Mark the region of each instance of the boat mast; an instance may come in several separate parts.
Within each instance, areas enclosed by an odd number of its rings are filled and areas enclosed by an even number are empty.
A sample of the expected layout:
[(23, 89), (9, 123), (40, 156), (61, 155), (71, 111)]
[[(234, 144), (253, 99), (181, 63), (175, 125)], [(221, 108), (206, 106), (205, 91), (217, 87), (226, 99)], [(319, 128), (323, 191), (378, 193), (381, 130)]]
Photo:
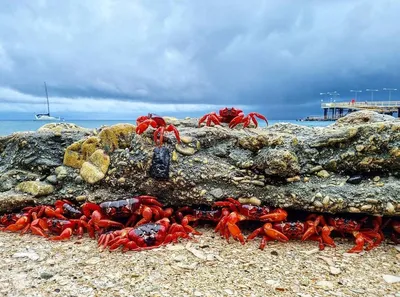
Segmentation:
[(48, 112), (48, 116), (50, 116), (49, 100), (48, 95), (47, 86), (45, 81), (44, 83), (45, 89), (47, 101)]

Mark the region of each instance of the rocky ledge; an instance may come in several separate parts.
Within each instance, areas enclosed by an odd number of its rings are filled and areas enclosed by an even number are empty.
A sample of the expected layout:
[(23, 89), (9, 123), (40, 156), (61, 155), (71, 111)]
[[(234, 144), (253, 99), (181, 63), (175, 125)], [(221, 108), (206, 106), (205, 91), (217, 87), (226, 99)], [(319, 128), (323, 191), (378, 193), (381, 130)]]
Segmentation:
[(379, 215), (400, 215), (400, 121), (392, 117), (370, 112), (355, 112), (326, 127), (308, 127), (283, 123), (264, 128), (230, 129), (226, 126), (204, 127), (198, 128), (196, 119), (181, 120), (166, 118), (167, 122), (174, 124), (180, 132), (182, 141), (179, 145), (172, 134), (167, 134), (163, 148), (155, 147), (151, 128), (142, 135), (135, 134), (135, 125), (122, 124), (90, 130), (63, 123), (46, 125), (35, 132), (23, 132), (0, 138), (0, 212), (14, 210), (33, 203), (51, 203), (60, 198), (82, 202), (87, 200), (97, 202), (120, 199), (142, 194), (157, 196), (164, 204), (173, 206), (206, 204), (210, 205), (216, 200), (231, 196), (246, 202), (310, 211), (335, 213), (339, 212), (364, 213)]

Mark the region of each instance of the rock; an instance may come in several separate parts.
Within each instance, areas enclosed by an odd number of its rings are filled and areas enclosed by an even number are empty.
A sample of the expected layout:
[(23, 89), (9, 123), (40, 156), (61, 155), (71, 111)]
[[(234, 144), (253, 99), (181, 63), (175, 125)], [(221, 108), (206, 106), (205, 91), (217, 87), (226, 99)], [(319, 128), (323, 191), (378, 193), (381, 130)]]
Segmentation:
[(97, 167), (89, 162), (84, 162), (81, 168), (80, 173), (81, 176), (87, 183), (92, 184), (93, 184), (101, 180), (105, 177), (105, 174)]
[(89, 162), (91, 163), (99, 169), (103, 174), (107, 173), (110, 163), (110, 158), (104, 151), (99, 149), (100, 150), (96, 150), (89, 158)]
[(100, 132), (98, 136), (100, 139), (101, 144), (105, 152), (112, 152), (117, 149), (125, 148), (129, 147), (133, 138), (135, 134), (136, 128), (133, 124), (123, 123), (122, 124), (118, 124), (108, 127), (103, 128)]
[(330, 175), (326, 170), (322, 170), (318, 172), (317, 172), (316, 176), (317, 174), (317, 176), (322, 178), (326, 178), (330, 177)]
[(55, 276), (51, 273), (47, 272), (43, 272), (40, 274), (40, 278), (48, 280), (47, 279), (53, 278), (51, 277)]
[[(37, 199), (37, 203), (52, 203), (55, 199), (85, 195), (90, 200), (100, 202), (111, 199), (122, 199), (128, 196), (145, 194), (156, 196), (168, 206), (198, 205), (211, 205), (218, 199), (230, 197), (247, 199), (253, 197), (262, 204), (308, 211), (341, 212), (360, 212), (377, 215), (400, 216), (400, 121), (392, 119), (382, 122), (370, 122), (353, 125), (336, 125), (325, 127), (310, 127), (281, 123), (264, 128), (230, 129), (225, 125), (198, 128), (195, 119), (175, 120), (183, 141), (177, 146), (174, 138), (167, 137), (163, 146), (170, 150), (168, 179), (158, 180), (149, 175), (155, 146), (151, 129), (137, 137), (132, 126), (105, 127), (90, 133), (70, 130), (57, 135), (51, 131), (18, 133), (0, 138), (0, 178), (3, 192), (8, 194), (18, 183), (34, 180), (43, 180), (50, 175), (57, 175), (57, 183), (53, 195)], [(366, 181), (359, 186), (345, 182), (348, 176), (372, 177), (379, 176), (379, 182)], [(35, 174), (33, 180), (26, 174), (7, 174), (13, 170)], [(325, 170), (329, 173), (329, 178), (320, 178), (313, 175)], [(355, 146), (364, 146), (360, 153)]]
[(151, 165), (149, 173), (151, 177), (152, 177), (158, 180), (167, 180), (169, 177), (170, 155), (170, 150), (166, 147), (156, 147), (153, 152), (152, 164)]
[(49, 123), (44, 125), (37, 130), (39, 132), (52, 132), (58, 135), (61, 135), (62, 133), (75, 132), (83, 132), (90, 133), (90, 129), (84, 128), (72, 123)]
[(360, 175), (357, 175), (349, 177), (346, 181), (346, 183), (353, 184), (360, 184), (363, 179), (364, 178)]
[(368, 123), (387, 122), (391, 122), (395, 120), (395, 118), (391, 116), (377, 113), (372, 111), (365, 110), (363, 111), (359, 111), (351, 113), (348, 115), (344, 117), (337, 120), (332, 126), (342, 126), (347, 125), (364, 124)]
[(21, 193), (17, 193), (12, 191), (8, 191), (6, 192), (0, 193), (0, 213), (11, 212), (18, 210), (19, 210), (25, 207), (34, 205), (34, 197), (31, 195)]
[(334, 287), (333, 283), (330, 281), (321, 280), (316, 283), (316, 286), (325, 290), (332, 290)]
[(383, 276), (382, 276), (384, 280), (388, 283), (399, 283), (400, 281), (400, 276), (397, 276), (384, 274)]
[(16, 190), (33, 195), (35, 197), (45, 196), (50, 194), (54, 192), (54, 187), (51, 185), (38, 181), (28, 181), (20, 183), (16, 186)]
[(57, 176), (55, 175), (51, 175), (47, 177), (46, 176), (46, 181), (47, 181), (52, 184), (54, 185), (57, 184)]
[(379, 182), (380, 181), (380, 177), (379, 176), (375, 176), (373, 179), (374, 182)]
[(261, 150), (255, 158), (254, 161), (254, 167), (260, 170), (264, 170), (265, 174), (274, 176), (285, 177), (292, 177), (298, 175), (300, 171), (300, 167), (299, 165), (297, 156), (292, 152), (288, 150), (276, 149), (271, 149), (267, 148)]
[(57, 177), (58, 180), (62, 180), (68, 176), (68, 171), (66, 167), (64, 166), (60, 166), (55, 169), (55, 173)]

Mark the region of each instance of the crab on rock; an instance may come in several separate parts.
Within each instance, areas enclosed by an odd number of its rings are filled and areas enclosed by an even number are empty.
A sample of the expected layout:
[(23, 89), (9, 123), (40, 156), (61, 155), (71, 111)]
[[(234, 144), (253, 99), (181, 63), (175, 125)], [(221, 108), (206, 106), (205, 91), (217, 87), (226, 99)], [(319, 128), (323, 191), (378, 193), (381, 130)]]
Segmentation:
[(154, 142), (160, 146), (162, 146), (164, 138), (164, 132), (173, 132), (178, 142), (180, 142), (180, 137), (179, 132), (175, 126), (171, 124), (167, 126), (165, 120), (160, 116), (150, 113), (146, 116), (141, 116), (136, 119), (137, 124), (136, 131), (137, 134), (142, 134), (150, 126), (156, 129), (153, 135), (154, 137)]
[(252, 122), (257, 128), (258, 124), (256, 118), (256, 117), (260, 119), (265, 120), (268, 126), (268, 121), (266, 117), (259, 113), (255, 112), (250, 112), (246, 117), (241, 109), (232, 108), (228, 108), (220, 109), (218, 115), (216, 112), (212, 112), (203, 116), (199, 121), (198, 125), (200, 126), (203, 122), (206, 122), (206, 126), (210, 126), (212, 122), (216, 125), (220, 125), (221, 122), (225, 123), (229, 123), (229, 128), (233, 128), (239, 124), (243, 123), (243, 128), (248, 127)]

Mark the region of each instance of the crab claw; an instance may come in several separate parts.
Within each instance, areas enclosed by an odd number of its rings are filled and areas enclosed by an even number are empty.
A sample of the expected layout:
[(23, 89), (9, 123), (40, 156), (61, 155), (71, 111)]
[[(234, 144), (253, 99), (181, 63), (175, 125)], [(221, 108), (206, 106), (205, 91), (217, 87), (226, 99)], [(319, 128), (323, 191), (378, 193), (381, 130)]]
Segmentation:
[(152, 119), (147, 119), (143, 121), (136, 127), (136, 134), (141, 134), (150, 126), (154, 127), (152, 128), (156, 128), (158, 127), (157, 122)]
[(207, 114), (200, 118), (198, 125), (200, 127), (203, 122), (206, 121), (206, 126), (211, 126), (211, 123), (214, 123), (216, 125), (220, 125), (220, 117), (214, 112), (210, 112), (212, 113)]

